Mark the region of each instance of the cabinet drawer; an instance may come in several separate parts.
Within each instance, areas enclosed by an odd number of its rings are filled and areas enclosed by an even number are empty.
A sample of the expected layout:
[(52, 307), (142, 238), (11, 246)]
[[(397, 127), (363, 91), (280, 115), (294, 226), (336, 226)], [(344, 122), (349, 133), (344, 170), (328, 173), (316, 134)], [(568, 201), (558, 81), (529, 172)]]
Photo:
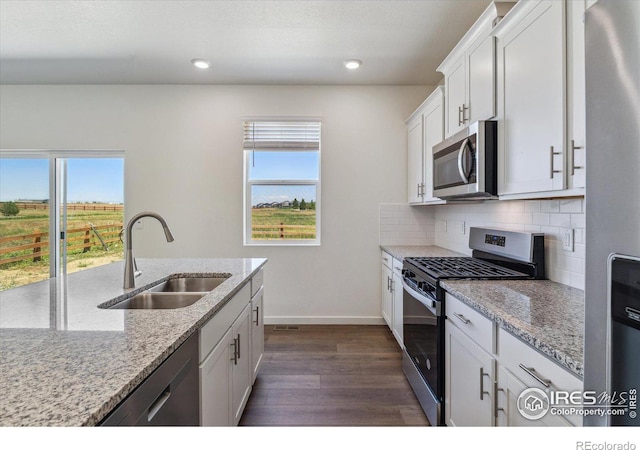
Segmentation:
[(495, 324), (488, 318), (448, 293), (446, 295), (446, 315), (451, 324), (455, 325), (486, 351), (490, 353), (495, 353)]
[(251, 280), (251, 297), (255, 296), (256, 294), (260, 289), (263, 285), (264, 275), (264, 269), (262, 269), (256, 273)]
[[(501, 364), (515, 375), (528, 387), (536, 387), (544, 390), (549, 389), (556, 391), (564, 391), (571, 392), (583, 390), (583, 381), (535, 349), (503, 329), (498, 329), (498, 352)], [(573, 424), (579, 426), (583, 423), (581, 416), (566, 416), (565, 418)]]
[(381, 260), (384, 265), (391, 269), (393, 266), (393, 257), (388, 253), (383, 250), (381, 252)]
[(213, 349), (246, 306), (250, 301), (250, 294), (251, 290), (250, 283), (246, 283), (241, 289), (230, 301), (226, 304), (201, 328), (200, 337), (200, 342), (199, 361), (202, 362)]
[(572, 391), (581, 390), (583, 383), (580, 379), (532, 347), (510, 333), (500, 328), (498, 334), (498, 352), (501, 363), (531, 387), (545, 388), (546, 387), (519, 365), (521, 365), (528, 369), (532, 373), (543, 380), (547, 380), (553, 389), (558, 389)]
[(402, 274), (403, 261), (395, 258), (392, 259), (393, 265), (392, 263), (392, 268), (394, 272), (401, 276)]

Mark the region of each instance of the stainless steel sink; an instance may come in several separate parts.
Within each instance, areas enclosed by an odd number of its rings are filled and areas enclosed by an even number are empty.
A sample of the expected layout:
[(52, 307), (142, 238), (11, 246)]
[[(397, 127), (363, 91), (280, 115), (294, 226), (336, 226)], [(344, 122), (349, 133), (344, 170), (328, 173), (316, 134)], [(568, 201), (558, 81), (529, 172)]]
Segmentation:
[(207, 293), (200, 292), (196, 293), (156, 292), (150, 292), (146, 291), (113, 305), (110, 309), (175, 309), (190, 306), (203, 297)]
[(224, 277), (183, 277), (170, 279), (162, 283), (147, 290), (146, 292), (209, 292), (217, 287), (230, 276)]
[(222, 274), (218, 276), (189, 276), (172, 278), (148, 289), (132, 297), (119, 302), (111, 306), (99, 305), (100, 308), (119, 309), (171, 309), (182, 308), (193, 304), (220, 285), (232, 275), (229, 274)]

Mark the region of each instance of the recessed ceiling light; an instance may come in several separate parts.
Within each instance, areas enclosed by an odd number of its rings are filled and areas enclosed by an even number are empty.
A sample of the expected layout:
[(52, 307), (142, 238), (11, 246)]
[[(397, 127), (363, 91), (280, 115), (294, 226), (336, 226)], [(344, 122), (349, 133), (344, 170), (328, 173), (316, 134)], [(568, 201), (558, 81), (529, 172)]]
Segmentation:
[(352, 70), (355, 69), (359, 68), (362, 64), (362, 61), (355, 59), (350, 59), (352, 60), (348, 60), (344, 61), (344, 63), (345, 67)]
[(210, 62), (203, 59), (192, 59), (191, 62), (193, 65), (200, 69), (207, 69), (211, 66)]

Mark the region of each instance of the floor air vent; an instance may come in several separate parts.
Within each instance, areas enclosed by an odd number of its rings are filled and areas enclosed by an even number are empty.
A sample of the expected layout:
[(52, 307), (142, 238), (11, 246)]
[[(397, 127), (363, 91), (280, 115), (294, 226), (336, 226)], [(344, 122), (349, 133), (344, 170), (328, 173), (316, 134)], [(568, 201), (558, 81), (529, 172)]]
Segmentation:
[(297, 326), (293, 326), (277, 325), (279, 326), (274, 326), (273, 330), (276, 331), (288, 331), (299, 330), (299, 327)]

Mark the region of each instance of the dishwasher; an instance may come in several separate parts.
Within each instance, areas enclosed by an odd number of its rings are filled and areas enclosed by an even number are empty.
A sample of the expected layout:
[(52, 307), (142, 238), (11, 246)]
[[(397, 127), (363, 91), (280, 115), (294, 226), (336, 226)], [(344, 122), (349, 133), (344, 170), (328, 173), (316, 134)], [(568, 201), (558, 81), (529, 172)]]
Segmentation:
[(194, 333), (105, 418), (100, 426), (199, 426), (199, 387), (198, 356), (199, 348), (198, 333)]

